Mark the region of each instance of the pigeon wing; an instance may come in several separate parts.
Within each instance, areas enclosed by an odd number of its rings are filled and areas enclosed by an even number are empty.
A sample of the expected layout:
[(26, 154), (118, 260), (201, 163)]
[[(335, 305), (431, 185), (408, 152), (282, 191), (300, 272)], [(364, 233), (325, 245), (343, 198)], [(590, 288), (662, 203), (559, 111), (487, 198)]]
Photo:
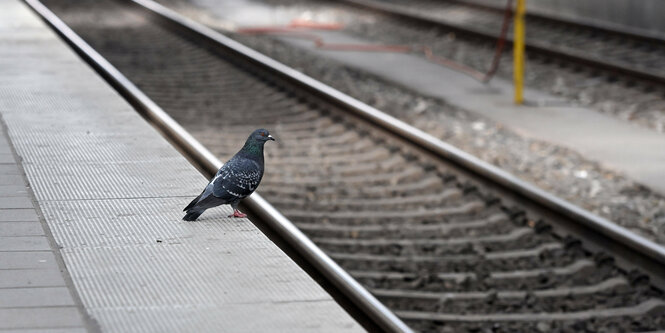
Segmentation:
[(214, 196), (228, 202), (230, 202), (243, 199), (253, 193), (260, 182), (263, 174), (263, 170), (257, 162), (249, 159), (235, 159), (230, 161), (221, 168), (213, 181), (213, 192)]

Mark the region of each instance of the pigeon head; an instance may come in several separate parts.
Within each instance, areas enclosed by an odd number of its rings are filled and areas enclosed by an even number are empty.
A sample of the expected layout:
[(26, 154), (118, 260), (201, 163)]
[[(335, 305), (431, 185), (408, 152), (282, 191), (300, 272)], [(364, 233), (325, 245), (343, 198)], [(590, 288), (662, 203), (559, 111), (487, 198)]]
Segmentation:
[(245, 144), (240, 152), (244, 156), (259, 156), (263, 157), (263, 147), (266, 141), (272, 140), (273, 141), (275, 140), (269, 133), (266, 129), (257, 129), (249, 136)]
[(247, 141), (253, 141), (261, 143), (264, 143), (269, 140), (273, 141), (276, 139), (269, 134), (268, 130), (264, 129), (257, 129), (250, 135)]

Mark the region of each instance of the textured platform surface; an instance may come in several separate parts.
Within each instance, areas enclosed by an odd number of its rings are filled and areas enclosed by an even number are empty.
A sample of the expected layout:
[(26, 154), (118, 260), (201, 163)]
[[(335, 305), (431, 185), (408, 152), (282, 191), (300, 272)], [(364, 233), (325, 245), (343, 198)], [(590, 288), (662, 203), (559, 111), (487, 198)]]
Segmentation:
[[(0, 137), (0, 272), (0, 329), (39, 328), (76, 328), (84, 331), (86, 315), (94, 322), (87, 329), (115, 332), (327, 332), (358, 331), (363, 330), (328, 294), (246, 219), (228, 219), (229, 206), (208, 212), (197, 222), (181, 222), (182, 208), (206, 185), (206, 180), (19, 0), (7, 0), (0, 3), (0, 111), (47, 227), (44, 231), (20, 178), (21, 174), (2, 133)], [(19, 295), (25, 283), (39, 283), (41, 294)], [(67, 269), (62, 276), (55, 258), (59, 254)], [(50, 232), (59, 251), (52, 251), (46, 235)], [(69, 276), (72, 284), (68, 290), (65, 282)], [(39, 306), (49, 307), (43, 316)], [(22, 324), (15, 318), (25, 318), (28, 323)]]

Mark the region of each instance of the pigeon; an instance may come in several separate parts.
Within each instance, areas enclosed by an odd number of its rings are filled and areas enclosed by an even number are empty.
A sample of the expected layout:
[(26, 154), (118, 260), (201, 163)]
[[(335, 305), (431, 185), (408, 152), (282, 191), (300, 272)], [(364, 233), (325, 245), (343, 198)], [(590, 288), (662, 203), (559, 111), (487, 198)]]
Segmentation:
[(238, 205), (241, 200), (253, 193), (261, 181), (264, 171), (264, 161), (263, 150), (265, 142), (275, 140), (266, 129), (257, 129), (249, 136), (244, 145), (229, 161), (222, 166), (200, 195), (184, 208), (186, 214), (182, 219), (186, 221), (195, 221), (206, 209), (229, 203), (235, 212), (228, 217), (242, 218), (247, 216), (238, 210)]

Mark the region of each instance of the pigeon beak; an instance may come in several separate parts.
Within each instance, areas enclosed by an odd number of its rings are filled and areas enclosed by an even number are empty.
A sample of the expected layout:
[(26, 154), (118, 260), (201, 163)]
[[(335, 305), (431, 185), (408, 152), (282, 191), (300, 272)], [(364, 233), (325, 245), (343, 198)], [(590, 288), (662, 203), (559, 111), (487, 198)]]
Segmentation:
[(275, 141), (275, 139), (272, 135), (268, 135), (267, 139), (268, 137), (268, 141), (269, 140)]

